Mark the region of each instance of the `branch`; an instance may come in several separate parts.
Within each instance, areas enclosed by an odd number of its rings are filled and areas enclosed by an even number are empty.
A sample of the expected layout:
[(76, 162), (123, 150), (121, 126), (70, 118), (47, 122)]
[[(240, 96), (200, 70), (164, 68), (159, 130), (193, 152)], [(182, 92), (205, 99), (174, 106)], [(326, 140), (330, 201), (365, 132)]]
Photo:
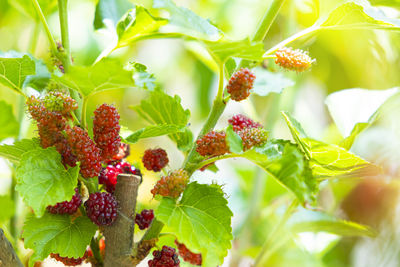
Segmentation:
[(104, 228), (104, 233), (106, 245), (104, 266), (107, 267), (131, 267), (132, 265), (130, 258), (133, 246), (134, 229), (135, 221), (135, 210), (139, 184), (140, 184), (140, 176), (125, 174), (120, 174), (118, 177), (118, 181), (114, 195), (118, 201), (119, 211), (118, 217), (112, 225)]
[(23, 267), (23, 265), (17, 256), (10, 242), (6, 238), (2, 229), (0, 229), (0, 266), (8, 267), (7, 266)]

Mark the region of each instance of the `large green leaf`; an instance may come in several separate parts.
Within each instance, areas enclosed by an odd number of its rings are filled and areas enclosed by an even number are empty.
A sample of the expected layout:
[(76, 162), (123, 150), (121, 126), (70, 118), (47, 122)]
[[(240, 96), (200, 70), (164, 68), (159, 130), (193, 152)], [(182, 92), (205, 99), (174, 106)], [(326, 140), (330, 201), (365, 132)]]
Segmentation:
[(201, 39), (206, 40), (215, 41), (221, 38), (222, 34), (220, 30), (213, 25), (207, 20), (200, 17), (188, 9), (183, 7), (179, 7), (171, 0), (153, 0), (153, 8), (159, 8), (167, 10), (170, 14), (169, 23), (171, 26), (175, 26), (172, 31), (184, 34), (184, 35), (193, 37), (197, 39)]
[(186, 245), (191, 251), (202, 254), (203, 262), (203, 266), (217, 266), (222, 264), (231, 246), (232, 235), (231, 222), (232, 213), (228, 207), (227, 202), (222, 191), (218, 186), (208, 185), (202, 185), (195, 182), (189, 184), (184, 192), (180, 202), (176, 203), (174, 199), (164, 197), (155, 213), (157, 218), (170, 228), (176, 236), (178, 240)]
[(70, 200), (75, 193), (74, 189), (77, 185), (77, 181), (79, 172), (79, 166), (66, 170), (61, 161), (61, 156), (54, 147), (46, 148), (48, 149), (37, 148), (24, 153), (21, 158), (20, 163), (16, 171), (17, 182), (16, 189), (22, 197), (27, 205), (31, 207), (39, 218), (44, 214), (47, 206), (57, 204), (55, 203)]
[(92, 66), (71, 66), (70, 70), (64, 75), (60, 77), (56, 76), (53, 76), (54, 79), (64, 85), (75, 90), (79, 91), (82, 95), (87, 96), (103, 91), (108, 90), (128, 88), (134, 86), (134, 82), (132, 77), (133, 73), (124, 69), (118, 60), (104, 58)]
[(75, 218), (68, 215), (55, 215), (47, 213), (42, 217), (37, 219), (34, 215), (29, 215), (25, 222), (22, 236), (24, 240), (25, 247), (33, 249), (34, 253), (30, 259), (30, 266), (33, 266), (34, 262), (45, 259), (50, 253), (56, 253), (63, 257), (69, 257), (78, 258), (83, 256), (89, 244), (97, 229), (97, 226), (93, 224), (87, 216), (82, 216)]
[(14, 115), (13, 116), (12, 106), (8, 104), (4, 101), (0, 101), (0, 115), (1, 113), (0, 120), (0, 130), (1, 128), (0, 135), (0, 140), (5, 139), (3, 138), (13, 137), (17, 136), (19, 128), (19, 125)]
[(257, 67), (252, 70), (256, 77), (253, 88), (253, 92), (258, 95), (262, 96), (266, 96), (272, 93), (277, 93), (279, 94), (286, 88), (294, 85), (294, 82), (290, 79), (284, 76), (283, 72), (271, 72), (266, 69), (259, 67)]
[(2, 223), (10, 219), (15, 213), (15, 206), (14, 202), (11, 198), (10, 196), (4, 195), (5, 196), (0, 196), (0, 207), (2, 207), (2, 209), (0, 213), (0, 223)]
[(320, 24), (320, 29), (375, 29), (400, 30), (400, 20), (388, 18), (380, 9), (371, 6), (368, 1), (363, 1), (353, 1), (347, 2), (341, 5), (331, 12), (329, 16), (325, 21)]
[(376, 236), (376, 232), (370, 227), (353, 222), (339, 219), (327, 214), (318, 211), (314, 211), (303, 209), (293, 214), (288, 222), (288, 224), (292, 232), (298, 233), (303, 232), (326, 232), (342, 236), (367, 236), (372, 237)]
[[(120, 18), (128, 10), (133, 7), (133, 4), (127, 0), (100, 0), (97, 2), (93, 26), (94, 24), (94, 29), (106, 28), (108, 26), (105, 24), (110, 22), (116, 25)], [(108, 25), (111, 26), (113, 25)]]
[(36, 148), (40, 148), (39, 140), (37, 139), (24, 139), (19, 141), (18, 141), (11, 145), (3, 144), (5, 145), (0, 145), (0, 157), (2, 157), (17, 165), (19, 164), (22, 156), (25, 152), (36, 149)]
[(232, 153), (236, 153), (238, 154), (243, 152), (243, 143), (241, 137), (235, 132), (234, 131), (232, 125), (230, 124), (227, 129), (226, 132), (226, 141), (229, 147), (229, 149)]
[(124, 141), (133, 144), (137, 142), (141, 139), (166, 135), (173, 134), (180, 132), (182, 132), (186, 130), (186, 125), (166, 124), (160, 124), (158, 125), (151, 125), (136, 131), (124, 138)]
[[(188, 109), (184, 109), (181, 104), (181, 99), (176, 95), (172, 97), (161, 91), (157, 90), (152, 92), (151, 91), (149, 98), (141, 101), (140, 105), (133, 107), (134, 110), (143, 118), (147, 121), (152, 124), (164, 124), (187, 125), (189, 120), (190, 115), (190, 111)], [(182, 133), (173, 133), (168, 136), (177, 143), (178, 147), (182, 150), (186, 150), (190, 147), (192, 140), (192, 135), (191, 130), (187, 129)]]
[(24, 57), (18, 58), (0, 58), (0, 83), (14, 90), (19, 93), (23, 93), (21, 91), (25, 80), (28, 75), (35, 75), (35, 62), (27, 55), (22, 56)]

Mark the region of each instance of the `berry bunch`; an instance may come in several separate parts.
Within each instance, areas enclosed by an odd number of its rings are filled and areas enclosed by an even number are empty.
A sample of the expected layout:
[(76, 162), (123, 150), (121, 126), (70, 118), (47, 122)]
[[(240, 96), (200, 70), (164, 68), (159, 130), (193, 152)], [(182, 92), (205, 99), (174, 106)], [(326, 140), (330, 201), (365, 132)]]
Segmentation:
[(50, 213), (57, 214), (74, 214), (82, 203), (82, 200), (78, 190), (78, 188), (75, 189), (75, 194), (72, 198), (71, 201), (66, 201), (55, 204), (57, 205), (52, 206), (48, 206), (47, 209)]
[(124, 173), (137, 175), (141, 177), (142, 177), (140, 170), (131, 165), (127, 162), (118, 162), (115, 166), (111, 164), (101, 170), (101, 171), (98, 178), (99, 184), (101, 184), (105, 185), (105, 190), (111, 193), (115, 192), (115, 187), (117, 183), (117, 178), (119, 174)]
[(137, 213), (135, 218), (135, 222), (138, 226), (140, 230), (143, 230), (149, 227), (154, 218), (154, 214), (153, 210), (151, 210), (143, 209), (140, 214), (138, 213)]
[(106, 162), (112, 160), (114, 156), (118, 154), (121, 144), (121, 140), (119, 134), (120, 128), (119, 121), (120, 117), (115, 107), (111, 105), (103, 104), (94, 111), (93, 128), (94, 139), (97, 145), (101, 151), (101, 155), (102, 159)]
[(154, 197), (156, 195), (160, 195), (166, 197), (177, 198), (184, 190), (185, 189), (189, 179), (188, 174), (185, 170), (181, 169), (172, 172), (168, 175), (163, 177), (157, 182), (155, 186), (151, 191)]
[(76, 266), (82, 264), (85, 259), (86, 259), (88, 255), (86, 252), (85, 255), (83, 257), (77, 258), (62, 257), (58, 254), (51, 253), (50, 256), (51, 257), (67, 266)]
[(238, 71), (232, 75), (227, 86), (227, 90), (230, 95), (231, 95), (231, 99), (235, 101), (240, 101), (245, 99), (250, 95), (250, 91), (253, 87), (254, 81), (256, 77), (255, 76), (250, 70), (246, 68), (243, 68)]
[(88, 217), (92, 220), (92, 222), (100, 226), (105, 225), (111, 225), (117, 217), (117, 202), (113, 195), (108, 193), (102, 192), (103, 193), (97, 192), (89, 195), (89, 199), (84, 203)]
[(226, 142), (226, 133), (222, 131), (218, 132), (216, 131), (211, 131), (200, 138), (196, 141), (197, 147), (196, 146), (196, 151), (202, 156), (217, 156), (225, 154), (225, 153), (229, 153), (229, 148)]
[(293, 71), (300, 72), (302, 72), (310, 68), (313, 62), (314, 64), (315, 60), (316, 59), (313, 59), (304, 51), (298, 49), (294, 50), (292, 48), (284, 47), (282, 48), (281, 48), (275, 52), (276, 60), (275, 58), (275, 63), (283, 68)]
[(130, 154), (130, 146), (128, 144), (122, 143), (121, 143), (117, 154), (113, 156), (112, 161), (118, 161), (128, 157)]
[(177, 254), (175, 249), (167, 246), (163, 246), (161, 251), (157, 250), (153, 252), (153, 256), (154, 258), (148, 262), (148, 266), (151, 267), (176, 267), (180, 265), (180, 261)]
[(147, 149), (144, 153), (142, 160), (143, 163), (145, 168), (152, 171), (157, 172), (161, 171), (168, 163), (169, 161), (168, 156), (165, 150), (161, 148), (157, 148), (159, 149)]
[(71, 118), (71, 112), (72, 112), (78, 108), (78, 105), (76, 101), (70, 97), (66, 95), (61, 92), (55, 91), (51, 91), (44, 97), (43, 101), (44, 107), (48, 110), (52, 111), (57, 112), (63, 115), (64, 117)]
[(246, 128), (260, 128), (264, 127), (260, 124), (261, 123), (255, 122), (251, 119), (241, 114), (239, 114), (232, 116), (233, 117), (228, 120), (228, 123), (232, 125), (235, 132), (238, 132)]
[(180, 243), (176, 240), (175, 239), (175, 243), (178, 249), (179, 254), (183, 259), (184, 261), (188, 262), (193, 265), (197, 265), (201, 266), (202, 264), (202, 255), (191, 252), (184, 244)]
[(267, 131), (261, 128), (246, 128), (242, 130), (238, 132), (238, 133), (242, 140), (243, 146), (243, 150), (245, 151), (253, 147), (254, 146), (259, 146), (263, 144), (267, 141), (267, 137), (268, 137)]

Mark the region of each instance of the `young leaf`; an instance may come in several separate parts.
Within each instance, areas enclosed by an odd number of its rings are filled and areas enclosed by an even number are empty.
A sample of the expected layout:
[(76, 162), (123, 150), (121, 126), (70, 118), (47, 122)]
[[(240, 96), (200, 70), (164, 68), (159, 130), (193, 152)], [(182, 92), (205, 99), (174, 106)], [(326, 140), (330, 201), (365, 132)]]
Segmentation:
[(2, 157), (17, 165), (19, 165), (22, 156), (25, 152), (39, 148), (40, 148), (39, 140), (37, 139), (23, 139), (21, 140), (16, 142), (12, 145), (0, 145), (0, 157)]
[(291, 133), (293, 138), (302, 150), (305, 155), (307, 159), (311, 159), (311, 153), (310, 149), (305, 142), (302, 141), (302, 138), (307, 138), (307, 136), (304, 130), (298, 121), (292, 117), (290, 113), (281, 111), (284, 117)]
[(0, 140), (5, 139), (3, 138), (13, 137), (17, 136), (19, 127), (19, 125), (14, 115), (13, 116), (12, 106), (8, 104), (4, 101), (0, 101), (0, 115), (1, 113), (0, 120), (0, 130), (1, 128), (0, 135)]
[(118, 22), (117, 27), (118, 42), (117, 47), (123, 47), (128, 45), (140, 39), (157, 32), (160, 27), (168, 23), (168, 20), (161, 18), (152, 16), (147, 9), (141, 6), (137, 6), (133, 9), (128, 11), (124, 17)]
[(370, 5), (368, 1), (352, 1), (344, 3), (331, 12), (329, 16), (325, 21), (320, 24), (320, 29), (379, 29), (396, 30), (400, 30), (400, 20), (386, 17), (384, 13), (380, 10)]
[(156, 79), (153, 74), (146, 72), (147, 68), (145, 65), (135, 62), (130, 62), (128, 67), (134, 71), (134, 76), (133, 76), (135, 84), (136, 87), (146, 89), (152, 91), (154, 91), (157, 86), (156, 83)]
[(185, 35), (199, 39), (215, 41), (221, 38), (222, 34), (220, 30), (214, 26), (207, 20), (200, 17), (188, 9), (183, 7), (179, 7), (171, 0), (153, 0), (153, 8), (157, 8), (166, 9), (170, 13), (169, 24), (175, 26), (176, 26), (176, 31)]
[(232, 213), (228, 207), (227, 202), (221, 189), (215, 186), (204, 185), (194, 182), (189, 184), (183, 194), (181, 201), (177, 203), (172, 198), (163, 198), (156, 212), (157, 218), (169, 227), (174, 233), (179, 241), (185, 244), (191, 251), (202, 254), (203, 262), (203, 266), (217, 266), (221, 264), (231, 246), (232, 235), (231, 222)]
[(28, 75), (35, 75), (35, 63), (29, 56), (25, 55), (20, 58), (0, 58), (0, 83), (12, 89), (18, 93), (22, 94), (22, 88), (25, 80)]
[(79, 166), (74, 167), (67, 170), (64, 167), (61, 161), (61, 156), (54, 147), (46, 148), (48, 149), (37, 148), (24, 153), (21, 158), (20, 163), (16, 170), (17, 184), (16, 189), (20, 194), (28, 206), (32, 207), (37, 217), (41, 217), (44, 213), (48, 205), (53, 205), (59, 202), (70, 200), (75, 193), (74, 189), (76, 188), (79, 171)]
[(69, 257), (78, 258), (83, 256), (89, 244), (97, 229), (96, 225), (93, 224), (87, 216), (81, 216), (74, 218), (68, 215), (56, 215), (45, 213), (43, 217), (39, 218), (35, 217), (33, 214), (29, 215), (25, 222), (22, 236), (24, 240), (25, 247), (33, 249), (34, 253), (30, 259), (30, 266), (33, 266), (34, 262), (45, 259), (50, 253), (56, 253), (63, 257)]
[(271, 72), (266, 69), (259, 67), (257, 67), (252, 70), (255, 74), (256, 78), (254, 82), (253, 92), (258, 95), (262, 96), (266, 96), (272, 93), (276, 93), (280, 94), (286, 88), (294, 85), (294, 82), (290, 79), (284, 76), (283, 72)]
[(2, 223), (8, 220), (13, 216), (14, 216), (15, 210), (15, 206), (14, 202), (11, 198), (11, 197), (6, 195), (4, 196), (0, 196), (0, 207), (2, 208), (0, 214), (0, 223)]
[(78, 91), (83, 95), (88, 96), (103, 91), (108, 90), (128, 88), (134, 86), (134, 82), (132, 76), (132, 71), (128, 71), (123, 69), (119, 61), (112, 59), (104, 58), (92, 66), (71, 66), (70, 71), (61, 77), (53, 76), (53, 79), (68, 87)]
[(321, 212), (302, 209), (298, 212), (294, 213), (288, 222), (288, 224), (292, 232), (298, 233), (303, 232), (326, 232), (342, 236), (367, 236), (372, 237), (376, 236), (376, 232), (368, 226), (349, 221), (339, 219), (327, 214)]
[(229, 125), (226, 131), (226, 139), (229, 146), (230, 151), (233, 153), (234, 153), (238, 154), (243, 152), (243, 145), (241, 137), (235, 132), (234, 133), (232, 125)]
[[(152, 124), (164, 124), (187, 125), (189, 120), (190, 115), (190, 111), (188, 109), (184, 109), (181, 104), (181, 99), (177, 95), (173, 97), (170, 96), (161, 91), (157, 90), (150, 93), (150, 97), (146, 100), (142, 100), (140, 105), (133, 107), (134, 110), (143, 118)], [(192, 140), (192, 135), (191, 130), (187, 129), (182, 133), (174, 133), (169, 135), (170, 138), (177, 143), (179, 148), (182, 150), (188, 150)]]
[(137, 142), (141, 139), (153, 137), (156, 137), (169, 134), (174, 134), (180, 132), (182, 132), (186, 130), (186, 125), (164, 124), (160, 124), (158, 125), (151, 125), (136, 131), (129, 135), (128, 137), (124, 138), (124, 141), (133, 144)]
[(112, 22), (114, 26), (115, 25), (126, 11), (133, 7), (133, 4), (126, 0), (99, 0), (96, 6), (95, 16), (93, 24), (95, 29), (105, 28), (107, 27), (106, 23)]

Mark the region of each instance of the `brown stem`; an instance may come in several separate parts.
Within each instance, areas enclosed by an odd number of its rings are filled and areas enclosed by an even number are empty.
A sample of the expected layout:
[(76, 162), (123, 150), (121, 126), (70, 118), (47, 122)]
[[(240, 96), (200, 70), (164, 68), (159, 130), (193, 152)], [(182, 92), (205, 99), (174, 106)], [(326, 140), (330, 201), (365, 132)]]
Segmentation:
[(139, 184), (140, 184), (140, 177), (135, 175), (125, 174), (120, 174), (118, 177), (118, 181), (114, 195), (118, 203), (119, 209), (119, 213), (117, 218), (113, 224), (104, 228), (104, 233), (106, 245), (104, 267), (124, 267), (133, 266), (130, 257), (133, 247), (134, 229), (135, 221), (134, 217)]
[(0, 266), (8, 267), (7, 266), (23, 267), (23, 265), (16, 254), (14, 249), (11, 244), (5, 236), (3, 231), (4, 230), (0, 229)]

